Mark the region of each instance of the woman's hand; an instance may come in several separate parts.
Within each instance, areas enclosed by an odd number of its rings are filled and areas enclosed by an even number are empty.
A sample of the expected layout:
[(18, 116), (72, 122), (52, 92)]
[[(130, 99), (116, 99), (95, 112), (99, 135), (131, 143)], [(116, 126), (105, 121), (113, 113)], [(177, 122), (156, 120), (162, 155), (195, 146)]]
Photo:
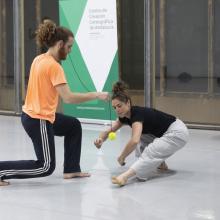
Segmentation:
[(99, 137), (100, 138), (98, 138), (94, 141), (94, 145), (99, 149), (100, 149), (103, 143), (103, 139)]
[(126, 165), (125, 164), (125, 158), (121, 156), (119, 156), (117, 160), (118, 160), (118, 163), (122, 166)]

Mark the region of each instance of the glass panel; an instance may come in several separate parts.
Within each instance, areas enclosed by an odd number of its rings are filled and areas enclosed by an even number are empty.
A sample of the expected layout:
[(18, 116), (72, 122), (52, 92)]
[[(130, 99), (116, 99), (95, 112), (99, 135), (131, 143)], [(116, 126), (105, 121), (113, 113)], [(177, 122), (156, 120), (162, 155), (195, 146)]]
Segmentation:
[(0, 31), (1, 35), (0, 48), (0, 111), (14, 111), (15, 109), (15, 89), (14, 82), (14, 57), (13, 53), (14, 49), (13, 38), (13, 0), (1, 0), (0, 3)]
[[(157, 31), (157, 39), (156, 50), (158, 51), (157, 72), (156, 71), (157, 81), (156, 86), (157, 90), (163, 89), (167, 92), (173, 91), (178, 92), (202, 92), (207, 93), (208, 87), (208, 43), (208, 36), (207, 32), (208, 28), (208, 19), (207, 0), (194, 0), (190, 1), (180, 0), (167, 0), (165, 1), (158, 1), (158, 11), (159, 13), (157, 17), (158, 22)], [(164, 83), (159, 85), (158, 81), (161, 77)], [(161, 85), (164, 88), (160, 88)]]
[(215, 1), (214, 20), (214, 56), (214, 92), (219, 94), (220, 92), (220, 27), (219, 23), (220, 19), (220, 0), (215, 0), (214, 3)]
[(37, 53), (37, 51), (35, 41), (35, 32), (37, 24), (36, 23), (36, 2), (39, 2), (35, 0), (25, 0), (24, 3), (24, 18), (28, 18), (29, 19), (24, 19), (24, 40), (25, 44), (24, 44), (25, 64), (25, 85), (27, 86), (29, 75), (30, 67), (33, 60)]
[(122, 1), (118, 1), (120, 5), (119, 17), (118, 21), (119, 29), (119, 38), (120, 46), (119, 46), (121, 70), (121, 79), (126, 82), (129, 86), (132, 98), (133, 104), (144, 105), (144, 0), (139, 0), (138, 3), (135, 1), (124, 0)]
[[(59, 23), (59, 18), (58, 1), (50, 0), (44, 1), (46, 0), (35, 1), (37, 0), (25, 0), (24, 3), (24, 17), (30, 19), (25, 19), (24, 22), (24, 27), (25, 37), (24, 35), (25, 43), (25, 84), (27, 87), (27, 84), (29, 76), (30, 67), (32, 62), (34, 58), (40, 51), (37, 49), (35, 41), (35, 31), (39, 23), (43, 21), (43, 20), (47, 18), (51, 19), (57, 23), (58, 25)], [(50, 6), (53, 5), (53, 7)]]
[[(15, 82), (14, 72), (14, 26), (13, 19), (14, 14), (13, 7), (13, 0), (0, 0), (0, 31), (1, 35), (0, 48), (0, 112), (9, 111), (15, 112), (19, 107), (15, 103), (23, 104), (19, 102), (20, 98), (21, 100), (20, 93), (22, 97), (22, 101), (24, 101), (25, 95), (25, 88), (26, 88), (29, 76), (29, 72), (32, 61), (39, 51), (37, 50), (35, 40), (35, 31), (38, 24), (40, 22), (45, 18), (49, 18), (53, 20), (59, 25), (58, 18), (59, 17), (58, 10), (58, 1), (50, 0), (45, 1), (43, 0), (24, 0), (24, 4), (18, 4), (19, 10), (24, 10), (24, 18), (29, 18), (24, 20), (24, 31), (22, 31), (18, 34), (22, 34), (21, 39), (25, 40), (21, 45), (21, 51), (24, 50), (24, 57), (18, 57), (20, 63), (24, 64), (24, 68), (22, 68), (22, 71), (16, 71), (20, 75), (16, 77), (23, 83)], [(24, 86), (16, 89), (20, 91), (15, 91), (15, 83)], [(18, 21), (19, 25), (22, 23), (22, 19)], [(24, 78), (20, 79), (21, 75)]]
[(155, 29), (155, 64), (156, 92), (154, 98), (154, 107), (174, 115), (189, 123), (209, 126), (220, 125), (220, 114), (215, 110), (220, 108), (219, 91), (220, 93), (220, 29), (218, 23), (220, 16), (220, 0), (156, 0), (153, 10), (153, 15), (156, 20), (153, 26)]

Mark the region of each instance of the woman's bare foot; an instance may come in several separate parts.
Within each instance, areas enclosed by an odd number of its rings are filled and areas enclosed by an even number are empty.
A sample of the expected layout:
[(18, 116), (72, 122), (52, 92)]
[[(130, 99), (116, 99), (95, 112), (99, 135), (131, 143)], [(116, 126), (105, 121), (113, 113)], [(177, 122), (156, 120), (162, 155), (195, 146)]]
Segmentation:
[(124, 186), (127, 182), (129, 178), (135, 176), (136, 174), (136, 172), (131, 168), (128, 169), (128, 170), (116, 177), (114, 175), (112, 178), (112, 183), (115, 184), (116, 184), (120, 186)]
[(168, 169), (168, 167), (165, 161), (161, 163), (157, 168), (158, 170), (163, 171), (167, 171)]
[(0, 186), (8, 186), (10, 183), (6, 181), (0, 180)]
[(119, 176), (117, 177), (113, 176), (112, 179), (112, 183), (115, 184), (119, 185), (120, 186), (124, 186), (127, 182), (127, 178), (123, 177), (124, 176)]
[(85, 177), (89, 177), (92, 176), (88, 173), (78, 172), (74, 172), (76, 173), (64, 173), (63, 178), (64, 176), (64, 179), (81, 178)]

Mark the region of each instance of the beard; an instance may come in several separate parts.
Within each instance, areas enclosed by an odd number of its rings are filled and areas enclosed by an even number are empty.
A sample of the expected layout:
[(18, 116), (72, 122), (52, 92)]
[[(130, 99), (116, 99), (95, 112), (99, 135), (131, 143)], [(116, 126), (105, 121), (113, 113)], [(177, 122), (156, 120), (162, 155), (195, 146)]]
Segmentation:
[(61, 47), (58, 52), (59, 61), (60, 60), (65, 60), (67, 56), (67, 54), (64, 47)]

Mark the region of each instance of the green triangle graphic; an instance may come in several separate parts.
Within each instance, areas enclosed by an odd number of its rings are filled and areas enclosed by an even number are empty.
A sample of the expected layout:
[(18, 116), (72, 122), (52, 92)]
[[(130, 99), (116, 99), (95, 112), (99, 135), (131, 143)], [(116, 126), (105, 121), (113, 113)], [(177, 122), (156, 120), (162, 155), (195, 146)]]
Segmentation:
[[(60, 0), (59, 3), (60, 14), (60, 18), (62, 25), (68, 27), (73, 31), (74, 35), (76, 35), (82, 17), (87, 3), (87, 0), (82, 0), (78, 1), (72, 0)], [(67, 22), (73, 20), (74, 18), (74, 22)], [(65, 18), (65, 21), (62, 19)]]
[[(118, 82), (118, 71), (119, 73), (118, 66), (118, 53), (117, 50), (111, 66), (107, 79), (103, 88), (103, 91), (112, 91), (112, 86), (117, 80)], [(113, 83), (110, 83), (111, 82)]]
[(72, 52), (69, 54), (66, 60), (67, 61), (62, 62), (63, 67), (66, 74), (67, 79), (70, 86), (74, 91), (79, 92), (87, 92), (96, 91), (96, 89), (92, 79), (90, 75), (87, 67), (82, 56), (79, 48), (77, 42), (75, 42), (73, 46)]

